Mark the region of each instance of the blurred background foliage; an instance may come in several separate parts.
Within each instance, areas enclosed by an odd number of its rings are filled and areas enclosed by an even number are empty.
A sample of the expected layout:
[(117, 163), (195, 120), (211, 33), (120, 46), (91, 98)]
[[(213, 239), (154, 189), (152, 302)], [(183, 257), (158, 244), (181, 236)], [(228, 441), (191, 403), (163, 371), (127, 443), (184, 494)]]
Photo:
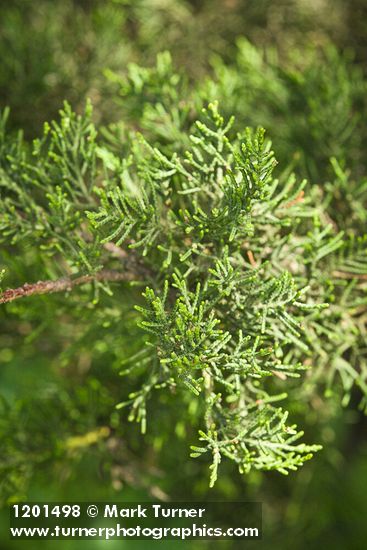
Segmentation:
[[(278, 159), (314, 182), (336, 187), (334, 213), (340, 227), (350, 231), (365, 226), (366, 216), (362, 198), (351, 205), (344, 197), (366, 174), (366, 136), (367, 4), (362, 0), (242, 0), (11, 0), (0, 0), (0, 104), (12, 107), (11, 126), (23, 130), (28, 139), (40, 134), (44, 120), (55, 118), (64, 98), (80, 111), (88, 96), (92, 100), (96, 122), (106, 125), (106, 135), (112, 136), (141, 119), (145, 133), (160, 124), (159, 114), (150, 105), (151, 84), (137, 94), (133, 63), (154, 67), (158, 52), (170, 50), (176, 72), (184, 74), (171, 84), (180, 97), (190, 93), (190, 83), (197, 82), (204, 98), (221, 98), (225, 115), (235, 114), (240, 126), (263, 124), (272, 138)], [(1, 310), (0, 355), (1, 406), (0, 429), (0, 488), (2, 503), (16, 499), (44, 500), (251, 499), (262, 501), (265, 532), (262, 548), (308, 548), (362, 549), (366, 546), (367, 468), (366, 418), (354, 408), (360, 396), (351, 394), (349, 405), (341, 411), (338, 403), (315, 396), (313, 408), (305, 412), (301, 403), (293, 403), (294, 416), (306, 417), (309, 439), (323, 441), (324, 451), (303, 469), (285, 479), (276, 474), (253, 473), (240, 480), (229, 464), (224, 464), (217, 486), (210, 491), (199, 464), (188, 459), (186, 439), (195, 438), (196, 427), (189, 417), (187, 424), (165, 414), (165, 395), (157, 395), (151, 406), (150, 430), (145, 438), (113, 406), (121, 400), (121, 385), (130, 382), (117, 376), (122, 349), (127, 356), (139, 349), (134, 313), (125, 321), (126, 333), (118, 333), (120, 310), (114, 303), (123, 301), (130, 313), (137, 297), (123, 284), (113, 298), (104, 297), (103, 315), (91, 303), (89, 290), (81, 290), (77, 298), (60, 296), (34, 297), (30, 309), (27, 301), (12, 304)], [(9, 250), (1, 256), (18, 283), (43, 277), (32, 254), (22, 260), (22, 267)], [(25, 543), (2, 540), (2, 548), (17, 548)], [(37, 547), (49, 548), (49, 541), (36, 542)], [(72, 542), (65, 541), (62, 548), (77, 548)], [(339, 164), (329, 163), (334, 156)], [(6, 510), (1, 519), (6, 525)]]
[(55, 117), (63, 99), (68, 99), (74, 107), (84, 102), (86, 95), (92, 99), (98, 114), (110, 120), (113, 109), (106, 93), (105, 68), (122, 70), (131, 60), (143, 65), (152, 62), (159, 51), (167, 49), (172, 53), (175, 65), (186, 68), (192, 78), (200, 78), (209, 71), (213, 54), (219, 54), (225, 63), (231, 63), (236, 54), (236, 39), (242, 35), (262, 48), (270, 45), (275, 46), (282, 59), (287, 59), (294, 50), (324, 45), (331, 40), (340, 48), (352, 47), (359, 61), (365, 61), (366, 43), (366, 6), (363, 0), (282, 0), (275, 2), (269, 0), (133, 0), (15, 0), (11, 2), (3, 0), (0, 3), (1, 15), (0, 48), (2, 62), (0, 70), (0, 100), (13, 108), (13, 124), (23, 127), (29, 135), (35, 134), (44, 120)]

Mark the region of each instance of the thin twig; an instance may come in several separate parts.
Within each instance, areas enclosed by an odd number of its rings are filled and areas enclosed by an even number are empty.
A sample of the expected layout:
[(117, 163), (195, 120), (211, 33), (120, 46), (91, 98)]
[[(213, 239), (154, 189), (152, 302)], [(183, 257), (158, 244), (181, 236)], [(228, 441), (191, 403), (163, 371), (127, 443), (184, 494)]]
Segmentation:
[(332, 275), (335, 277), (337, 277), (347, 279), (354, 279), (367, 280), (367, 274), (359, 274), (346, 272), (340, 271), (333, 271)]
[(102, 270), (93, 275), (85, 275), (74, 278), (66, 277), (54, 280), (39, 281), (35, 283), (26, 283), (20, 287), (13, 289), (8, 289), (1, 294), (0, 295), (0, 304), (10, 302), (19, 298), (25, 297), (33, 295), (45, 294), (65, 291), (69, 291), (74, 287), (78, 285), (86, 284), (93, 281), (130, 281), (136, 278), (132, 272), (123, 272), (108, 270)]
[(248, 258), (250, 263), (252, 267), (256, 268), (257, 267), (257, 263), (256, 262), (252, 251), (250, 250), (248, 250), (247, 253)]
[(289, 208), (301, 202), (303, 202), (305, 194), (304, 190), (301, 190), (295, 199), (292, 200), (282, 206), (282, 208)]

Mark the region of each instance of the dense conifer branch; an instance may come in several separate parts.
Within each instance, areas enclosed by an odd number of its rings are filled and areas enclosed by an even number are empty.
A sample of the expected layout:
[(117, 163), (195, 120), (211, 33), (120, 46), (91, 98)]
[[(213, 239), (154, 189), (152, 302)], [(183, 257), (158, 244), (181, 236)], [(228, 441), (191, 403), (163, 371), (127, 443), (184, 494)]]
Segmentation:
[[(300, 467), (321, 446), (299, 442), (304, 432), (288, 421), (297, 402), (307, 409), (317, 387), (325, 395), (336, 394), (346, 405), (355, 386), (362, 392), (361, 407), (367, 404), (367, 367), (364, 322), (354, 314), (366, 307), (367, 241), (362, 232), (356, 238), (348, 223), (365, 223), (363, 204), (366, 183), (349, 185), (347, 172), (332, 158), (336, 181), (317, 188), (292, 174), (293, 164), (279, 171), (271, 143), (262, 128), (244, 128), (242, 108), (250, 101), (241, 72), (217, 66), (218, 79), (191, 91), (186, 81), (173, 72), (170, 56), (164, 53), (150, 70), (131, 65), (127, 79), (120, 81), (124, 104), (143, 134), (128, 129), (104, 128), (99, 136), (92, 121), (92, 107), (88, 104), (83, 114), (77, 116), (66, 103), (58, 121), (45, 126), (44, 135), (29, 149), (20, 136), (12, 139), (5, 130), (5, 117), (0, 125), (0, 239), (8, 248), (17, 247), (19, 259), (32, 243), (40, 263), (59, 262), (60, 257), (79, 276), (28, 284), (5, 291), (0, 297), (1, 304), (21, 297), (63, 291), (95, 281), (97, 289), (108, 290), (108, 281), (149, 282), (142, 296), (135, 289), (128, 293), (131, 300), (119, 300), (120, 289), (116, 289), (116, 299), (92, 304), (103, 318), (104, 336), (111, 344), (99, 343), (98, 351), (113, 347), (114, 363), (128, 379), (121, 387), (120, 409), (128, 408), (128, 420), (139, 422), (143, 435), (148, 429), (150, 399), (165, 391), (161, 406), (184, 416), (177, 421), (196, 427), (201, 446), (191, 446), (193, 458), (211, 457), (210, 486), (216, 482), (220, 463), (227, 457), (244, 474), (253, 469), (272, 470), (285, 474)], [(273, 66), (264, 81), (263, 60), (251, 50), (244, 69), (257, 89), (255, 112), (265, 87), (276, 105), (287, 111), (289, 90)], [(317, 124), (325, 100), (333, 110), (335, 94), (327, 82), (310, 105), (310, 124)], [(308, 169), (312, 175), (314, 157), (325, 157), (329, 126), (321, 116), (320, 133)], [(129, 333), (133, 323), (138, 344), (127, 359), (124, 348), (119, 345), (121, 333)], [(288, 121), (289, 143), (298, 135), (298, 122)], [(348, 124), (349, 111), (339, 104), (341, 124)], [(349, 215), (347, 223), (338, 215), (340, 204)], [(239, 57), (249, 54), (249, 44), (242, 43)], [(290, 80), (300, 87), (304, 77)], [(223, 97), (223, 115), (216, 98)], [(352, 93), (349, 84), (345, 92), (348, 100)]]

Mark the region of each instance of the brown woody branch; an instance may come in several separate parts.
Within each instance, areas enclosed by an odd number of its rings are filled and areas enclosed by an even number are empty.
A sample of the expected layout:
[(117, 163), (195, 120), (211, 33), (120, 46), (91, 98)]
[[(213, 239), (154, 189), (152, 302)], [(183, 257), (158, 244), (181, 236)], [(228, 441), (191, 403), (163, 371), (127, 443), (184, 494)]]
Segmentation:
[(70, 291), (73, 287), (89, 283), (93, 281), (103, 281), (107, 282), (120, 281), (130, 281), (136, 278), (133, 273), (127, 271), (123, 272), (108, 270), (102, 270), (93, 275), (85, 275), (74, 278), (68, 277), (61, 278), (57, 280), (53, 280), (39, 281), (35, 283), (26, 283), (22, 286), (14, 289), (8, 289), (1, 294), (0, 295), (0, 304), (10, 302), (19, 298), (35, 295), (53, 293), (57, 292)]
[(367, 280), (367, 274), (359, 274), (346, 272), (340, 271), (335, 271), (331, 274), (333, 274), (333, 276), (340, 278), (348, 279), (352, 279)]

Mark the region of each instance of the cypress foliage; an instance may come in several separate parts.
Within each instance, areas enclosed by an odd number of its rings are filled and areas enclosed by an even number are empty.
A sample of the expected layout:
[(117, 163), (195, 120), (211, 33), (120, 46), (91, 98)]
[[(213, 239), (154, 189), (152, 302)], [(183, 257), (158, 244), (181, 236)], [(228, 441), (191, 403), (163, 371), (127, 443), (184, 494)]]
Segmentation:
[[(295, 426), (291, 411), (297, 401), (307, 408), (315, 394), (331, 396), (347, 405), (354, 387), (359, 388), (361, 408), (366, 408), (367, 355), (365, 345), (366, 278), (367, 274), (366, 238), (364, 234), (366, 185), (354, 165), (351, 174), (327, 135), (326, 120), (314, 117), (327, 90), (320, 82), (320, 95), (313, 96), (295, 75), (264, 76), (268, 97), (259, 103), (270, 109), (272, 101), (283, 98), (285, 110), (292, 102), (289, 95), (296, 86), (295, 97), (309, 97), (309, 119), (316, 127), (307, 170), (292, 160), (278, 164), (263, 127), (246, 128), (247, 113), (242, 110), (241, 72), (217, 66), (216, 77), (195, 87), (174, 71), (169, 54), (159, 54), (156, 66), (148, 69), (131, 64), (127, 78), (110, 74), (123, 99), (123, 122), (96, 129), (90, 103), (77, 115), (66, 102), (58, 120), (44, 126), (44, 134), (30, 145), (21, 136), (6, 133), (7, 110), (3, 113), (0, 128), (0, 223), (5, 269), (1, 298), (11, 316), (20, 317), (43, 294), (53, 294), (34, 306), (34, 319), (40, 319), (46, 302), (64, 326), (76, 327), (74, 344), (60, 355), (60, 363), (68, 364), (86, 347), (91, 346), (92, 360), (99, 356), (112, 364), (119, 397), (109, 405), (123, 410), (119, 422), (138, 421), (142, 434), (150, 432), (150, 406), (172, 416), (188, 437), (192, 457), (210, 463), (210, 486), (216, 483), (220, 462), (231, 459), (242, 474), (254, 469), (275, 470), (284, 474), (299, 467), (322, 447)], [(323, 183), (304, 180), (293, 172), (312, 174), (329, 154), (333, 155)], [(335, 131), (348, 142), (358, 121), (339, 115)], [(348, 87), (340, 103), (341, 112), (349, 113), (352, 89)], [(285, 139), (292, 142), (299, 124), (297, 118)], [(135, 335), (127, 355), (123, 335)], [(345, 221), (336, 205), (341, 201), (349, 219)], [(251, 74), (256, 81), (262, 70), (251, 65)], [(91, 431), (95, 440), (103, 439), (105, 432)], [(5, 441), (9, 445), (8, 423), (4, 421)], [(105, 328), (91, 344), (90, 332), (98, 333)], [(110, 428), (116, 429), (116, 416), (112, 417)], [(276, 123), (269, 113), (270, 127)], [(10, 470), (6, 460), (1, 469)], [(322, 158), (312, 156), (317, 149)]]

